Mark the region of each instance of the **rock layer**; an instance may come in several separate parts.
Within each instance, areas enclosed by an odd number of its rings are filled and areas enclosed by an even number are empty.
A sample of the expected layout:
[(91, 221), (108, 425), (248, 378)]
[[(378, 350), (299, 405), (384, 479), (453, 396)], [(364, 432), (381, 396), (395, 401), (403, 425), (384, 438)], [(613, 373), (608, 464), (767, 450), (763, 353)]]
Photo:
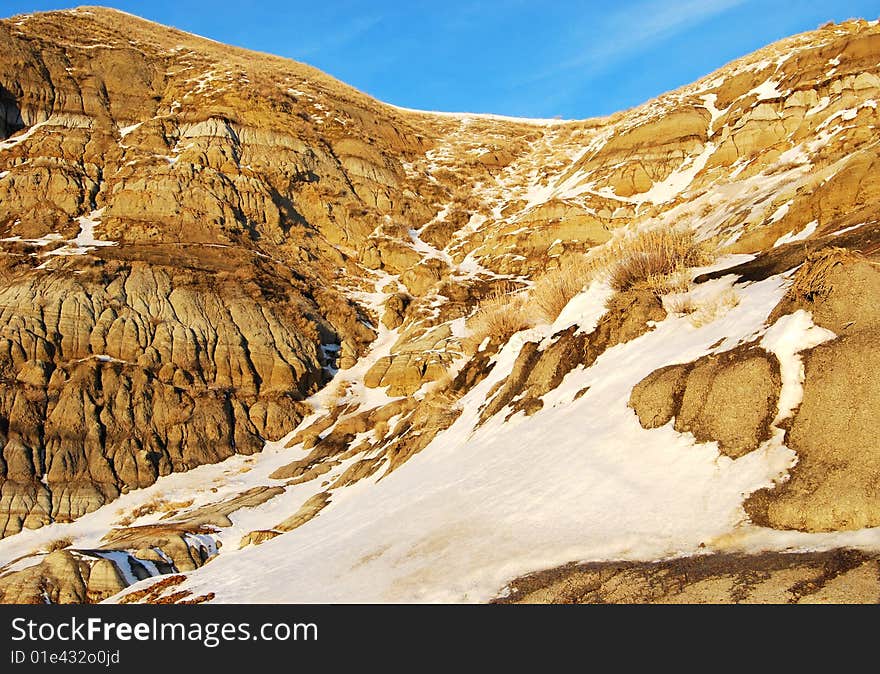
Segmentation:
[(69, 521), (114, 499), (119, 493), (153, 484), (158, 477), (239, 454), (260, 452), (264, 438), (278, 438), (300, 417), (299, 399), (323, 383), (320, 358), (293, 303), (258, 304), (231, 283), (206, 287), (199, 274), (137, 263), (117, 263), (103, 266), (104, 282), (73, 274), (36, 275), (7, 285), (0, 293), (4, 324), (0, 336), (0, 374), (5, 382), (0, 397), (0, 533), (8, 535), (54, 521)]
[(502, 603), (633, 604), (698, 604), (739, 603), (748, 604), (877, 603), (880, 599), (880, 561), (877, 556), (852, 550), (835, 550), (828, 552), (799, 553), (725, 554), (706, 555), (658, 562), (610, 562), (567, 566), (521, 578), (511, 583), (505, 597), (495, 601)]

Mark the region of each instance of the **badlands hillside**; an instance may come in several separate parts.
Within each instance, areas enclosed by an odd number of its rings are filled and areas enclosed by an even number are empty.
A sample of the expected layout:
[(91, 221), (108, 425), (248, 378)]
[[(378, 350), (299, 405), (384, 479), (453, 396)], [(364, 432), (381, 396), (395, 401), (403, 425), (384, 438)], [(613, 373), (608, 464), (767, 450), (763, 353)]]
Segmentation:
[(402, 601), (707, 602), (847, 602), (880, 600), (880, 132), (880, 26), (857, 19), (783, 40), (680, 89), (612, 117), (569, 122), (410, 111), (387, 106), (305, 65), (223, 45), (114, 11), (90, 7), (0, 20), (0, 601), (9, 603)]

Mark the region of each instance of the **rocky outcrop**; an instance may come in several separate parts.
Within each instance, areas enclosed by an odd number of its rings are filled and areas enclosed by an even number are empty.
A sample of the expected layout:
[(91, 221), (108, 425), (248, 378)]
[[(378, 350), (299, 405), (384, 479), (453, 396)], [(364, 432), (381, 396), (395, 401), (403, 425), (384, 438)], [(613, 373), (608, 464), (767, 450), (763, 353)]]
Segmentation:
[(275, 526), (274, 529), (281, 532), (286, 532), (291, 531), (301, 526), (318, 515), (323, 508), (329, 503), (330, 499), (329, 493), (321, 492), (308, 499), (300, 508), (296, 513)]
[[(316, 398), (325, 407), (288, 443), (307, 452), (274, 464), (267, 481), (209, 504), (184, 502), (146, 521), (149, 502), (122, 516), (100, 550), (59, 550), (0, 578), (0, 600), (98, 601), (136, 577), (198, 568), (217, 552), (203, 537), (230, 525), (237, 509), (257, 507), (299, 485), (313, 483), (297, 508), (240, 538), (239, 546), (255, 545), (298, 528), (334, 504), (337, 490), (396, 470), (462, 417), (461, 398), (488, 375), (509, 332), (464, 348), (477, 303), (514, 287), (524, 291), (535, 277), (603, 244), (611, 252), (631, 229), (692, 226), (730, 252), (762, 253), (748, 264), (711, 274), (741, 273), (751, 281), (789, 270), (834, 241), (876, 252), (878, 188), (876, 151), (878, 27), (858, 20), (788, 39), (637, 108), (601, 119), (537, 124), (479, 116), (420, 113), (388, 107), (303, 64), (238, 50), (98, 7), (0, 20), (0, 539), (28, 527), (67, 522), (164, 476), (262, 449), (266, 441), (283, 438), (311, 411), (303, 401), (335, 377), (342, 382)], [(785, 442), (800, 456), (787, 481), (752, 495), (745, 505), (754, 523), (813, 531), (877, 525), (873, 447), (877, 363), (873, 357), (875, 276), (873, 262), (832, 259), (833, 264), (805, 264), (791, 294), (771, 319), (803, 307), (839, 338), (805, 353), (804, 402), (785, 423)], [(670, 423), (738, 459), (768, 438), (780, 391), (779, 365), (770, 353), (745, 345), (657, 371), (634, 388), (630, 403), (646, 429)], [(539, 411), (546, 395), (577, 367), (588, 368), (611, 347), (638, 338), (667, 316), (654, 292), (619, 292), (589, 335), (576, 325), (522, 348), (511, 374), (490, 390), (479, 419)], [(606, 568), (591, 599), (733, 597), (700, 570), (713, 590), (677, 594), (651, 569), (630, 570), (608, 582), (660, 584), (660, 595), (605, 586)], [(165, 596), (161, 580), (144, 600), (202, 601), (181, 591)], [(796, 568), (802, 579), (829, 560), (818, 558)], [(744, 578), (758, 568), (748, 561), (731, 563)], [(369, 352), (370, 366), (348, 372)]]
[[(87, 602), (90, 565), (69, 551), (58, 550), (48, 554), (38, 563), (25, 569), (0, 576), (0, 602), (12, 604), (81, 603)], [(106, 571), (100, 568), (93, 593), (108, 589)]]
[(322, 384), (321, 360), (293, 304), (260, 305), (231, 284), (206, 287), (200, 275), (136, 263), (104, 265), (104, 281), (74, 275), (30, 275), (8, 285), (0, 292), (4, 324), (0, 334), (0, 375), (4, 380), (0, 406), (0, 534), (9, 535), (53, 521), (69, 521), (114, 499), (119, 493), (151, 485), (158, 477), (239, 454), (260, 452), (264, 438), (278, 438), (302, 415), (296, 401)]
[[(127, 566), (127, 575), (141, 579), (154, 575), (176, 571), (190, 571), (200, 567), (209, 561), (216, 552), (216, 545), (208, 533), (211, 529), (203, 529), (199, 523), (190, 523), (180, 524), (171, 523), (165, 524), (147, 525), (114, 529), (104, 537), (105, 545), (99, 550), (87, 552), (99, 556), (106, 551), (125, 551), (125, 560), (119, 563)], [(153, 565), (152, 572), (148, 566)]]
[[(774, 487), (754, 492), (743, 504), (752, 522), (769, 527), (813, 532), (849, 530), (877, 526), (880, 521), (880, 507), (874, 486), (880, 474), (880, 466), (874, 450), (880, 406), (876, 342), (880, 319), (875, 299), (880, 293), (880, 272), (875, 259), (837, 247), (828, 247), (806, 257), (785, 297), (770, 313), (768, 325), (797, 310), (809, 311), (815, 324), (834, 333), (837, 338), (803, 351), (804, 375), (802, 400), (790, 419), (783, 420), (784, 444), (797, 453), (797, 461)], [(704, 357), (690, 363), (669, 366), (653, 372), (633, 388), (629, 403), (644, 428), (656, 428), (674, 420), (675, 430), (692, 433), (699, 442), (717, 441), (721, 453), (736, 459), (757, 448), (771, 436), (781, 385), (779, 365), (775, 357), (751, 343)]]
[(880, 292), (880, 273), (876, 261), (838, 249), (832, 249), (812, 256), (799, 271), (787, 296), (773, 314), (778, 315), (800, 309), (811, 310), (815, 323), (834, 332), (839, 337), (814, 348), (805, 355), (803, 400), (793, 417), (784, 442), (799, 455), (787, 480), (771, 489), (756, 492), (745, 503), (746, 510), (756, 523), (776, 528), (809, 531), (829, 531), (880, 526), (880, 498), (875, 487), (880, 473), (880, 461), (876, 449), (876, 439), (880, 429), (880, 379), (880, 355), (876, 349), (880, 316), (875, 300)]
[(452, 364), (462, 354), (460, 342), (453, 337), (449, 323), (443, 323), (437, 327), (412, 333), (404, 333), (392, 348), (390, 355), (377, 360), (365, 374), (363, 383), (370, 388), (385, 388), (389, 396), (400, 396), (413, 394), (426, 384), (443, 378)]
[(240, 509), (257, 507), (279, 495), (284, 493), (284, 488), (277, 486), (258, 486), (247, 490), (231, 498), (218, 502), (209, 504), (186, 512), (170, 519), (171, 523), (180, 522), (185, 523), (189, 529), (194, 530), (217, 528), (232, 526), (233, 523), (229, 516)]
[[(0, 165), (0, 267), (5, 283), (0, 298), (0, 376), (7, 382), (0, 397), (0, 537), (53, 521), (67, 521), (170, 473), (260, 450), (264, 440), (280, 438), (298, 423), (304, 409), (298, 402), (325, 383), (332, 366), (350, 367), (375, 337), (375, 321), (345, 295), (364, 270), (359, 264), (405, 274), (405, 284), (422, 293), (442, 277), (441, 269), (398, 238), (399, 228), (370, 236), (389, 216), (420, 226), (437, 212), (410, 184), (400, 161), (432, 146), (417, 124), (306, 66), (234, 50), (108, 10), (93, 8), (0, 22), (0, 78), (3, 126)], [(409, 356), (398, 389), (409, 390), (416, 356)], [(388, 323), (401, 325), (406, 304), (389, 304)], [(321, 345), (335, 345), (339, 359), (331, 363)]]
[[(120, 592), (136, 581), (159, 575), (197, 569), (216, 556), (217, 545), (204, 527), (204, 513), (196, 509), (190, 522), (115, 528), (104, 537), (105, 544), (96, 549), (56, 549), (48, 553), (38, 552), (15, 561), (18, 570), (0, 566), (0, 603), (34, 604), (55, 603), (98, 603)], [(251, 493), (249, 502), (237, 503), (238, 508), (256, 505)], [(67, 545), (70, 541), (60, 541), (57, 545)]]
[(399, 327), (403, 324), (405, 317), (405, 312), (410, 303), (412, 298), (406, 294), (402, 293), (397, 293), (390, 296), (385, 302), (382, 320), (383, 325), (390, 329), (395, 329)]
[(644, 428), (658, 428), (675, 418), (674, 429), (680, 432), (691, 432), (699, 442), (717, 441), (720, 452), (734, 459), (758, 448), (771, 434), (771, 425), (777, 413), (777, 404), (781, 387), (779, 364), (774, 356), (750, 344), (728, 351), (706, 356), (692, 363), (668, 366), (652, 373), (633, 388), (629, 403)]
[(662, 320), (667, 315), (660, 302), (651, 292), (636, 290), (618, 294), (612, 298), (606, 312), (592, 332), (587, 334), (574, 326), (554, 336), (552, 343), (542, 350), (536, 342), (528, 342), (521, 351), (511, 373), (496, 392), (490, 392), (490, 399), (482, 410), (480, 420), (484, 422), (511, 404), (511, 415), (521, 411), (530, 415), (543, 407), (542, 396), (557, 387), (565, 376), (577, 366), (589, 367), (605, 350), (636, 338), (651, 329), (649, 322)]
[(244, 548), (250, 545), (259, 545), (280, 535), (281, 535), (281, 532), (272, 530), (256, 530), (250, 532), (243, 536), (238, 547)]
[(632, 604), (746, 604), (877, 603), (880, 599), (880, 559), (875, 555), (852, 550), (834, 550), (827, 552), (793, 553), (768, 552), (754, 555), (730, 554), (703, 555), (656, 562), (612, 562), (570, 565), (520, 578), (510, 584), (497, 603)]
[(128, 586), (116, 565), (108, 559), (100, 559), (90, 568), (86, 590), (86, 603), (98, 603), (118, 593)]

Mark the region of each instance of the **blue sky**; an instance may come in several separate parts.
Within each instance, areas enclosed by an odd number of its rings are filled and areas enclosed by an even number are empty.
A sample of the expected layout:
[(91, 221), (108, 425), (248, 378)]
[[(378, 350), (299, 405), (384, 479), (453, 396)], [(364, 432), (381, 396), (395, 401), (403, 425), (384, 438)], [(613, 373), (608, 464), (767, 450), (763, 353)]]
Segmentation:
[[(579, 118), (606, 114), (636, 105), (660, 93), (692, 81), (738, 57), (785, 36), (815, 28), (826, 21), (854, 17), (877, 18), (880, 8), (877, 0), (622, 0), (616, 2), (588, 0), (409, 0), (322, 0), (274, 0), (246, 3), (217, 0), (115, 0), (107, 5), (224, 42), (305, 61), (380, 99), (402, 106), (435, 110), (485, 112), (521, 116)], [(5, 0), (0, 11), (4, 16), (72, 6), (70, 2)]]

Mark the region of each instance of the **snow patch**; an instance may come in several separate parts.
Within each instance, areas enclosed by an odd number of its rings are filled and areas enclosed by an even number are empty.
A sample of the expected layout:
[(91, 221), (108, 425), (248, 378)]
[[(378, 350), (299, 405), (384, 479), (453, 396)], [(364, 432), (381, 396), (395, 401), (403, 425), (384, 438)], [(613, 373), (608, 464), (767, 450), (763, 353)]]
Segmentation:
[(97, 239), (95, 235), (95, 226), (100, 223), (100, 218), (103, 212), (103, 208), (92, 211), (89, 215), (76, 218), (80, 226), (80, 231), (74, 239), (68, 241), (66, 245), (57, 249), (47, 252), (51, 256), (64, 256), (83, 255), (97, 247), (115, 246), (119, 243), (115, 241), (108, 241)]
[(859, 228), (863, 226), (868, 223), (860, 223), (834, 232), (834, 235), (837, 236), (841, 235)]
[(686, 159), (681, 166), (670, 174), (664, 181), (655, 183), (648, 191), (633, 198), (633, 201), (642, 202), (650, 202), (654, 204), (661, 204), (672, 200), (690, 186), (696, 176), (704, 167), (716, 149), (714, 143), (708, 141), (700, 154)]
[(788, 233), (777, 239), (773, 246), (775, 248), (784, 244), (805, 239), (812, 235), (817, 229), (819, 225), (818, 220), (813, 220), (805, 226), (801, 231), (796, 234), (793, 231)]
[(570, 123), (572, 120), (537, 118), (527, 118), (508, 116), (486, 113), (475, 113), (431, 111), (408, 108), (386, 103), (390, 107), (404, 112), (458, 119), (462, 121), (483, 120), (488, 120), (517, 123), (541, 126), (556, 126)]
[(613, 289), (606, 282), (594, 281), (586, 289), (576, 295), (569, 301), (555, 320), (548, 331), (550, 335), (566, 329), (575, 324), (579, 325), (578, 332), (590, 332), (594, 330), (599, 320), (606, 311), (606, 303), (614, 293)]
[(780, 317), (767, 331), (761, 339), (760, 346), (777, 357), (780, 365), (782, 385), (778, 403), (778, 414), (773, 423), (775, 425), (788, 418), (801, 403), (803, 396), (804, 368), (799, 352), (816, 346), (837, 337), (835, 333), (814, 324), (810, 312), (798, 310), (791, 314)]
[(710, 113), (711, 117), (709, 122), (707, 135), (710, 137), (714, 134), (714, 126), (716, 121), (729, 111), (730, 106), (721, 110), (717, 109), (715, 104), (717, 100), (717, 94), (712, 93), (700, 96), (706, 110)]
[(775, 99), (776, 99), (784, 95), (778, 88), (779, 82), (769, 79), (747, 92), (746, 96), (755, 95), (757, 96), (756, 102)]
[(28, 139), (37, 131), (48, 124), (48, 120), (46, 121), (37, 123), (28, 128), (28, 129), (19, 135), (13, 136), (4, 141), (0, 141), (0, 151), (12, 148)]
[(830, 105), (831, 99), (827, 96), (823, 96), (815, 106), (806, 111), (805, 117), (809, 117), (819, 113), (824, 110)]
[(785, 217), (789, 210), (793, 200), (789, 200), (789, 201), (781, 205), (770, 217), (770, 222), (773, 223), (777, 222)]
[(127, 126), (119, 128), (119, 133), (122, 138), (124, 138), (142, 125), (142, 121), (134, 124)]
[[(461, 400), (463, 415), (426, 448), (383, 479), (369, 478), (333, 493), (332, 503), (306, 525), (260, 545), (221, 555), (190, 575), (181, 587), (197, 593), (216, 592), (216, 601), (486, 601), (515, 576), (574, 560), (649, 559), (695, 552), (721, 535), (743, 526), (742, 494), (773, 483), (791, 462), (791, 452), (780, 448), (754, 452), (735, 461), (720, 455), (715, 443), (700, 443), (670, 427), (644, 430), (627, 404), (633, 385), (660, 366), (693, 360), (717, 348), (728, 348), (761, 335), (768, 310), (785, 294), (786, 280), (776, 276), (761, 282), (736, 286), (742, 302), (716, 321), (695, 330), (685, 319), (670, 316), (642, 337), (605, 351), (590, 368), (575, 368), (556, 389), (544, 396), (544, 407), (531, 417), (516, 416), (506, 423), (502, 412), (478, 427), (479, 409), (497, 383), (509, 375), (524, 343), (543, 340), (550, 327), (519, 332), (494, 358), (490, 374)], [(260, 568), (274, 568), (288, 580), (282, 587), (266, 583)], [(597, 297), (574, 299), (571, 310), (598, 311)]]
[(50, 244), (63, 240), (63, 236), (58, 233), (49, 233), (40, 238), (30, 239), (23, 239), (19, 236), (14, 236), (2, 239), (0, 241), (5, 242), (20, 242), (35, 246), (44, 247)]
[[(124, 582), (128, 585), (132, 585), (140, 580), (137, 576), (133, 569), (133, 564), (145, 565), (147, 560), (139, 560), (135, 561), (130, 553), (123, 551), (111, 550), (94, 551), (97, 556), (111, 561), (123, 577)], [(158, 569), (157, 572), (149, 575), (157, 575)], [(156, 565), (153, 565), (154, 570)]]

